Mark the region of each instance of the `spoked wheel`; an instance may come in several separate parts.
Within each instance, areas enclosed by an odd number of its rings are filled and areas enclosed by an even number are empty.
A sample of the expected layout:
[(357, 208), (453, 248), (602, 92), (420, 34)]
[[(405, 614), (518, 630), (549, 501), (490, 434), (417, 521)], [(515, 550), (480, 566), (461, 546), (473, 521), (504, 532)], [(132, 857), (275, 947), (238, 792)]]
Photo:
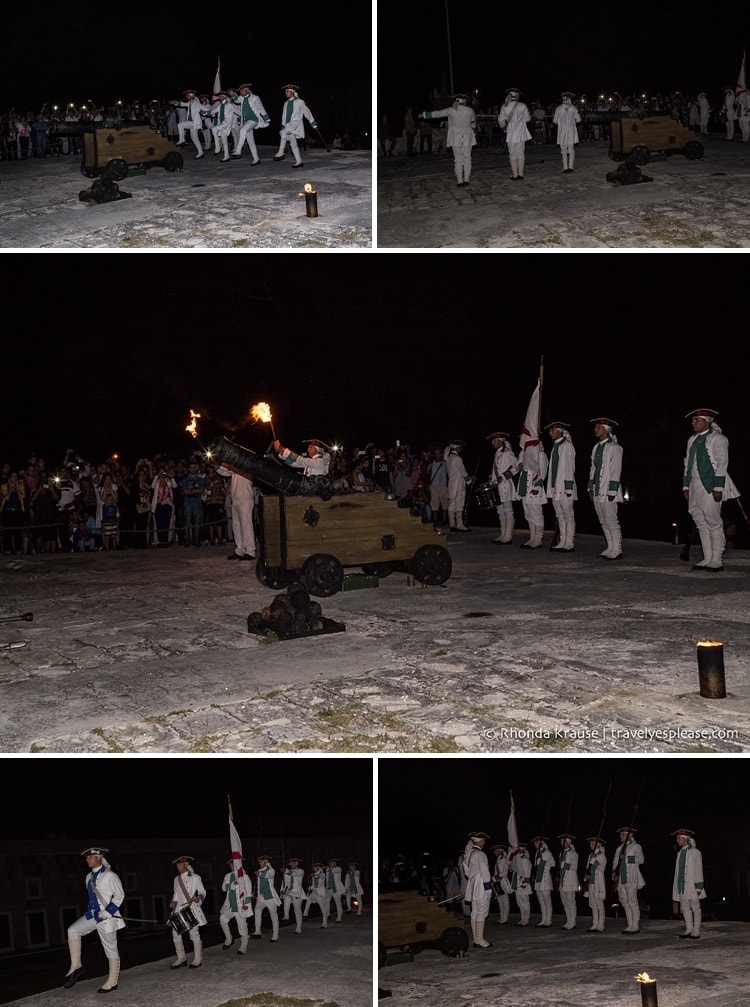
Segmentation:
[(182, 171), (184, 164), (184, 160), (181, 154), (176, 151), (172, 151), (165, 156), (162, 163), (166, 171), (171, 172), (175, 172)]
[(105, 170), (110, 173), (113, 179), (118, 182), (123, 180), (127, 177), (129, 169), (128, 164), (123, 158), (114, 158), (107, 163)]
[(631, 155), (634, 159), (636, 165), (640, 166), (649, 163), (651, 155), (648, 147), (644, 145), (635, 145), (631, 151)]
[(414, 555), (410, 563), (411, 571), (420, 582), (430, 585), (439, 585), (443, 583), (450, 577), (452, 570), (452, 559), (450, 554), (442, 545), (422, 545)]
[(281, 568), (269, 567), (258, 560), (256, 564), (256, 576), (262, 585), (274, 590), (279, 590), (288, 586), (294, 579), (294, 575), (288, 571)]
[(310, 594), (319, 597), (328, 597), (336, 593), (341, 589), (343, 582), (343, 568), (341, 564), (335, 557), (325, 554), (313, 554), (303, 565), (300, 577), (301, 582)]

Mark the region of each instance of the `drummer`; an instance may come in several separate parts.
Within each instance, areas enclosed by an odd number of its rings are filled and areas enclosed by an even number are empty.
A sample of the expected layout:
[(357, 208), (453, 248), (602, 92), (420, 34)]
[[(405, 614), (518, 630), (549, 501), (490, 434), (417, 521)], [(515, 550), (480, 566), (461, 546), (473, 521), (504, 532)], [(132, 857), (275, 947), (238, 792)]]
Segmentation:
[(519, 471), (518, 460), (509, 443), (509, 435), (501, 431), (496, 431), (487, 437), (495, 451), (489, 485), (490, 489), (489, 497), (496, 508), (500, 524), (500, 535), (492, 540), (493, 544), (504, 545), (513, 543), (514, 520), (513, 502), (519, 498), (513, 478)]
[(201, 904), (207, 895), (201, 877), (191, 868), (194, 858), (187, 856), (180, 856), (172, 862), (178, 871), (174, 881), (174, 895), (170, 905), (172, 915), (169, 921), (173, 931), (173, 940), (177, 958), (170, 968), (175, 969), (187, 966), (183, 936), (187, 931), (193, 946), (194, 956), (189, 968), (201, 967), (202, 961), (202, 944), (199, 928), (207, 923)]

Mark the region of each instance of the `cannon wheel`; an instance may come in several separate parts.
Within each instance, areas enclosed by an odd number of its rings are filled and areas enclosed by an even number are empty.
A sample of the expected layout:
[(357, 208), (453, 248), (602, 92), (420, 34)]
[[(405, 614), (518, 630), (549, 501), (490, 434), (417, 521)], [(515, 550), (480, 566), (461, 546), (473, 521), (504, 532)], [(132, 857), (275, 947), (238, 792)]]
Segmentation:
[(638, 144), (631, 149), (631, 156), (634, 158), (636, 165), (640, 166), (649, 163), (651, 155), (648, 146)]
[(704, 147), (700, 142), (692, 140), (686, 143), (683, 152), (686, 157), (691, 160), (699, 160), (703, 158), (704, 152)]
[(162, 164), (166, 171), (173, 172), (182, 171), (184, 164), (184, 160), (181, 154), (176, 151), (171, 151), (163, 159)]
[(111, 172), (112, 179), (117, 182), (124, 180), (127, 176), (129, 170), (127, 162), (122, 158), (114, 158), (107, 162), (105, 169), (105, 171)]
[(300, 579), (303, 585), (311, 595), (322, 597), (328, 597), (336, 593), (341, 589), (343, 582), (343, 568), (340, 562), (333, 556), (326, 554), (314, 554), (307, 559), (301, 570)]
[(454, 957), (467, 951), (469, 946), (469, 940), (468, 935), (464, 929), (459, 927), (450, 927), (443, 931), (439, 939), (439, 946), (441, 951), (445, 955)]
[(290, 572), (278, 567), (268, 567), (259, 560), (256, 563), (256, 576), (262, 585), (274, 590), (279, 590), (289, 585), (294, 580), (294, 576)]
[(439, 585), (443, 583), (450, 577), (452, 570), (452, 559), (450, 554), (444, 547), (437, 545), (423, 545), (417, 550), (409, 564), (411, 571), (420, 582), (431, 585)]
[(376, 563), (372, 564), (362, 564), (363, 573), (381, 578), (389, 576), (393, 572), (393, 568), (388, 563)]

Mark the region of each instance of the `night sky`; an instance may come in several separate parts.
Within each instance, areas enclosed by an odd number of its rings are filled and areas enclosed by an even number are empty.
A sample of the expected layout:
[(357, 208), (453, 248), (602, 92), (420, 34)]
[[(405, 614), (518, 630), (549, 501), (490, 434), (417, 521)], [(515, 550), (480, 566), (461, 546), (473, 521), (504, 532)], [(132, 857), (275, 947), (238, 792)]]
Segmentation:
[[(14, 3), (5, 5), (3, 13), (4, 37), (18, 39), (17, 44), (6, 45), (0, 70), (0, 91), (3, 107), (38, 111), (42, 103), (81, 103), (90, 98), (98, 105), (111, 105), (118, 99), (181, 98), (184, 88), (211, 91), (219, 56), (221, 60), (222, 85), (238, 87), (244, 80), (253, 84), (273, 118), (281, 112), (283, 85), (291, 81), (305, 88), (313, 88), (323, 103), (321, 84), (330, 85), (332, 106), (336, 103), (337, 82), (371, 76), (371, 28), (368, 18), (357, 25), (333, 15), (331, 7), (314, 7), (298, 2), (222, 8), (205, 5), (177, 5), (161, 2), (121, 6), (87, 0), (71, 5), (52, 0), (41, 0), (31, 6)], [(313, 109), (318, 119), (326, 111)]]
[(254, 451), (264, 452), (272, 440), (269, 424), (245, 424), (252, 404), (269, 402), (277, 437), (294, 450), (310, 437), (343, 443), (347, 450), (372, 442), (386, 448), (398, 439), (417, 448), (462, 437), (467, 469), (484, 482), (490, 472), (491, 450), (485, 437), (497, 429), (508, 431), (515, 446), (544, 359), (542, 422), (569, 421), (584, 481), (593, 442), (591, 419), (602, 414), (615, 418), (624, 454), (623, 480), (644, 504), (666, 495), (682, 508), (681, 468), (691, 425), (684, 414), (703, 405), (720, 410), (719, 424), (730, 439), (730, 472), (742, 492), (750, 494), (747, 331), (743, 299), (744, 259), (735, 254), (624, 254), (506, 255), (450, 254), (284, 255), (137, 255), (76, 256), (75, 276), (60, 296), (46, 293), (58, 262), (54, 257), (25, 257), (20, 271), (5, 271), (1, 292), (25, 308), (31, 326), (27, 338), (6, 340), (0, 418), (2, 460), (20, 466), (33, 450), (56, 466), (69, 446), (94, 463), (116, 451), (129, 463), (162, 450), (186, 456), (197, 444), (185, 431), (191, 408), (201, 413), (199, 443), (224, 433)]
[(521, 88), (524, 100), (558, 101), (561, 90), (590, 94), (617, 91), (624, 96), (644, 93), (706, 90), (712, 104), (720, 107), (724, 84), (735, 84), (743, 53), (742, 24), (737, 31), (727, 33), (720, 18), (710, 14), (696, 18), (683, 7), (666, 4), (640, 8), (587, 1), (573, 5), (557, 4), (534, 9), (519, 7), (505, 10), (483, 0), (465, 7), (452, 0), (430, 4), (401, 5), (396, 16), (378, 18), (378, 109), (397, 117), (408, 104), (421, 111), (435, 87), (450, 92), (449, 37), (455, 90), (480, 89), (480, 105), (501, 104), (507, 87)]
[(512, 790), (520, 841), (529, 842), (540, 833), (549, 837), (552, 851), (560, 849), (556, 837), (567, 830), (578, 838), (577, 850), (588, 850), (584, 840), (599, 830), (606, 800), (607, 811), (602, 835), (611, 854), (617, 843), (616, 829), (632, 823), (636, 803), (635, 826), (645, 845), (670, 848), (670, 833), (681, 827), (694, 830), (700, 846), (701, 833), (721, 831), (723, 821), (737, 816), (750, 818), (746, 799), (750, 762), (743, 759), (698, 760), (683, 756), (679, 758), (567, 758), (555, 757), (487, 759), (423, 759), (416, 761), (380, 759), (378, 764), (379, 810), (378, 826), (380, 859), (399, 854), (408, 857), (431, 852), (438, 860), (459, 855), (472, 829), (489, 833), (491, 842), (508, 843), (507, 826)]
[[(50, 835), (106, 844), (109, 838), (163, 838), (189, 834), (191, 838), (214, 838), (228, 831), (228, 794), (236, 827), (248, 849), (264, 837), (298, 836), (359, 835), (368, 842), (372, 832), (372, 771), (370, 759), (337, 759), (294, 757), (211, 758), (148, 758), (5, 759), (1, 764), (6, 774), (12, 773), (17, 794), (24, 794), (22, 815), (5, 815), (0, 838), (44, 839)], [(101, 788), (113, 796), (100, 800)], [(327, 793), (336, 795), (335, 799), (325, 800)]]

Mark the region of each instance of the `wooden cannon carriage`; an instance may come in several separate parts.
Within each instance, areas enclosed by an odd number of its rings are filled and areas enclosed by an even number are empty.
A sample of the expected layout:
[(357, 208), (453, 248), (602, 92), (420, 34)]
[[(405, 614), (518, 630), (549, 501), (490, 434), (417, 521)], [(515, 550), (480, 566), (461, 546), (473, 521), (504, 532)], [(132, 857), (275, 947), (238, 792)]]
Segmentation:
[(429, 947), (438, 948), (444, 955), (456, 957), (461, 956), (469, 949), (469, 937), (463, 926), (450, 925), (450, 917), (446, 912), (445, 906), (440, 906), (433, 900), (415, 890), (400, 890), (380, 893), (378, 903), (379, 966), (390, 964), (389, 953), (396, 949), (415, 953)]
[(692, 161), (702, 159), (704, 152), (703, 145), (697, 140), (694, 132), (675, 121), (669, 113), (652, 113), (640, 115), (625, 113), (612, 120), (610, 126), (610, 142), (609, 157), (616, 161), (622, 161), (631, 154), (634, 158), (637, 165), (648, 164), (652, 154), (669, 155), (675, 153), (681, 153)]
[(59, 136), (80, 136), (83, 152), (81, 173), (88, 178), (95, 178), (106, 172), (117, 182), (126, 178), (131, 167), (146, 169), (159, 165), (169, 172), (181, 171), (184, 165), (183, 157), (172, 141), (166, 139), (147, 125), (112, 125), (92, 123), (57, 122), (52, 124), (49, 134)]
[(257, 577), (264, 586), (277, 590), (299, 580), (311, 595), (327, 597), (343, 589), (344, 567), (360, 567), (367, 574), (384, 577), (397, 570), (405, 571), (424, 584), (437, 585), (444, 583), (452, 573), (452, 559), (447, 549), (437, 541), (433, 526), (383, 494), (333, 494), (326, 479), (310, 478), (280, 462), (260, 456), (223, 438), (209, 447), (210, 458), (277, 490), (277, 494), (261, 494), (258, 510), (259, 528)]

